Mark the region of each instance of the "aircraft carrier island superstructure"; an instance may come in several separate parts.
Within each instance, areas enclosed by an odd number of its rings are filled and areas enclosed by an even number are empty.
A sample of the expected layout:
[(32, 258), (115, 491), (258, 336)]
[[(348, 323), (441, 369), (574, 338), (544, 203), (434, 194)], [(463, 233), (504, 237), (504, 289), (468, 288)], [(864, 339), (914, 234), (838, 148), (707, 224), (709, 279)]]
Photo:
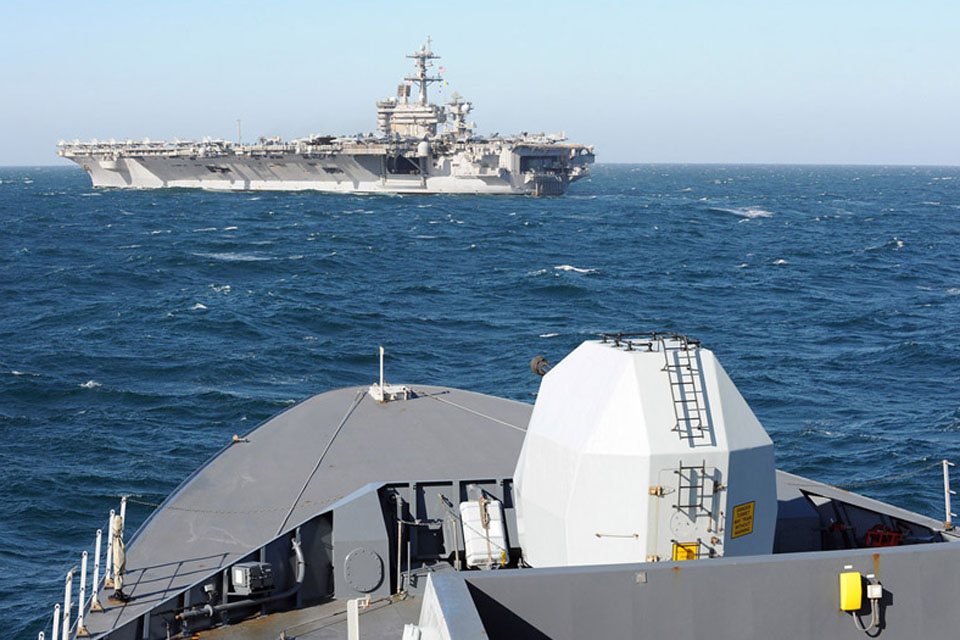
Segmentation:
[[(429, 102), (428, 86), (443, 79), (430, 71), (436, 57), (428, 43), (410, 56), (415, 62), (415, 72), (399, 85), (396, 96), (377, 102), (378, 133), (346, 137), (316, 135), (287, 142), (279, 138), (260, 138), (256, 144), (206, 139), (202, 141), (118, 141), (59, 142), (57, 154), (78, 163), (90, 176), (94, 187), (135, 188), (198, 188), (229, 191), (306, 190), (357, 193), (447, 193), (563, 195), (570, 183), (587, 175), (594, 158), (593, 147), (565, 142), (564, 135), (527, 134), (481, 137), (474, 133), (475, 124), (466, 120), (473, 106), (455, 93), (445, 106)], [(415, 86), (419, 95), (412, 100), (411, 89)]]

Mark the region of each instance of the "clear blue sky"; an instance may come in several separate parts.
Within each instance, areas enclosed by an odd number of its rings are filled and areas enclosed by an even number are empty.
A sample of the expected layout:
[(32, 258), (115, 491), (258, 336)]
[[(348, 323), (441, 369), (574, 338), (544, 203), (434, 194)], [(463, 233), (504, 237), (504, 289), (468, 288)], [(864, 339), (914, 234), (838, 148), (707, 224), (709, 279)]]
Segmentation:
[(242, 117), (245, 137), (276, 134), (289, 138), (315, 133), (346, 134), (376, 129), (374, 101), (391, 94), (411, 63), (403, 57), (431, 34), (451, 87), (473, 101), (480, 132), (565, 131), (575, 141), (596, 145), (599, 162), (727, 162), (960, 164), (960, 2), (815, 1), (715, 2), (704, 1), (568, 2), (200, 2), (15, 2), (0, 0), (0, 165), (59, 163), (53, 148), (58, 139), (235, 137), (235, 120)]

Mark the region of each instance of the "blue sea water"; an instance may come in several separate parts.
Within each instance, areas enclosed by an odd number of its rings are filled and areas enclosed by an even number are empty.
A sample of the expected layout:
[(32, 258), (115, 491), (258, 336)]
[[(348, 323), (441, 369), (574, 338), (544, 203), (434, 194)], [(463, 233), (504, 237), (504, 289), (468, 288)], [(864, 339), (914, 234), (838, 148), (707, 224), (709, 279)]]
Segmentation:
[[(157, 502), (226, 441), (302, 398), (334, 387), (371, 383), (377, 375), (377, 344), (386, 346), (388, 379), (399, 382), (443, 384), (533, 402), (538, 382), (527, 366), (536, 353), (556, 362), (583, 340), (605, 331), (674, 330), (699, 338), (718, 356), (777, 444), (778, 467), (823, 481), (844, 482), (910, 472), (940, 458), (960, 459), (960, 167), (599, 166), (561, 198), (434, 196), (406, 197), (92, 190), (84, 172), (73, 168), (0, 168), (0, 518), (0, 628), (5, 638), (35, 638), (62, 597), (62, 580), (124, 492)], [(942, 478), (936, 470), (868, 487), (863, 493), (942, 518)], [(132, 504), (127, 516), (135, 527), (149, 508)]]

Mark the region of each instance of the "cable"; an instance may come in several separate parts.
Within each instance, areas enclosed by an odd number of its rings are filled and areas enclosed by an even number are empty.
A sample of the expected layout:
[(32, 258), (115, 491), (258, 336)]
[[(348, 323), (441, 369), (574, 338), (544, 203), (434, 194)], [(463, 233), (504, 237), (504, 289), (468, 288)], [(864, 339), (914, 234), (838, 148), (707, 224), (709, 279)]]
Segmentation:
[[(309, 633), (328, 626), (327, 624), (321, 624), (315, 627), (301, 630), (299, 628), (320, 623), (324, 623), (331, 618), (346, 614), (346, 609), (338, 610), (311, 620), (305, 621), (285, 628), (281, 631), (288, 632), (297, 629), (302, 634)], [(369, 605), (359, 611), (359, 615), (363, 615), (380, 609), (395, 603), (394, 596), (388, 596), (375, 600), (371, 601)]]
[(829, 485), (838, 488), (845, 488), (872, 485), (908, 477), (919, 474), (942, 465), (942, 460), (937, 462), (909, 472), (868, 480), (859, 481)]
[(526, 429), (517, 426), (498, 419), (491, 416), (442, 398), (437, 395), (419, 391), (412, 389), (417, 396), (422, 395), (450, 405), (478, 416), (492, 421), (516, 430), (525, 433)]
[(292, 514), (315, 474), (318, 471), (325, 456), (331, 447), (334, 441), (349, 418), (367, 393), (364, 388), (358, 391), (356, 396), (326, 445), (319, 457), (315, 466), (307, 478), (278, 528), (276, 535), (280, 535), (283, 531), (289, 518)]
[(798, 487), (821, 488), (824, 486), (828, 488), (841, 488), (841, 489), (879, 484), (912, 476), (925, 472), (942, 465), (942, 461), (937, 462), (912, 471), (868, 480), (857, 481), (846, 483), (831, 484), (825, 483), (820, 483), (819, 485), (805, 484), (801, 484), (793, 485)]
[[(162, 506), (165, 510), (170, 510), (194, 513), (204, 513), (226, 515), (253, 514), (285, 510), (290, 507), (286, 505), (246, 510), (230, 510), (196, 509), (166, 505), (135, 499), (128, 497), (128, 502), (158, 508)], [(308, 504), (312, 501), (304, 501), (304, 504)]]
[(854, 611), (852, 614), (856, 628), (860, 631), (869, 634), (869, 630), (874, 629), (879, 627), (879, 611), (876, 605), (876, 600), (871, 598), (870, 600), (871, 604), (871, 623), (869, 627), (865, 627), (860, 620), (858, 612)]

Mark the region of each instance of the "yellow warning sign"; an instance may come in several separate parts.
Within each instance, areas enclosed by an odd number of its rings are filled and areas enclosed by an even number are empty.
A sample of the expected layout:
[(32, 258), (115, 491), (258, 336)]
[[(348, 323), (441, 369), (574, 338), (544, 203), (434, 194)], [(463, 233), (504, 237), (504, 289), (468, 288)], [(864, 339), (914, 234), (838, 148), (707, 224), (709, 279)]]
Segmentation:
[(679, 561), (693, 560), (698, 559), (699, 551), (699, 542), (691, 542), (689, 543), (674, 543), (673, 547), (672, 560)]
[(731, 538), (735, 538), (753, 533), (755, 502), (751, 501), (734, 507), (732, 515), (732, 521)]

